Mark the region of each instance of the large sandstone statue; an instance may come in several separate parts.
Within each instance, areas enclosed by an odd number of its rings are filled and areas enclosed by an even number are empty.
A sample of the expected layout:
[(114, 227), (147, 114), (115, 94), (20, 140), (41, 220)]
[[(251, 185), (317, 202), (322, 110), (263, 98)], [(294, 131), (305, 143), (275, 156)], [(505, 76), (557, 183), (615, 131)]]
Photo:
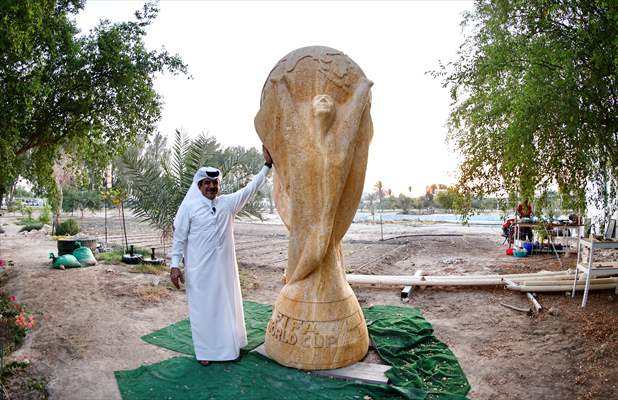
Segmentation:
[(368, 154), (368, 148), (373, 132), (370, 110), (372, 84), (356, 64), (342, 52), (330, 48), (317, 46), (298, 49), (285, 56), (272, 70), (263, 88), (260, 109), (255, 118), (256, 131), (271, 154), (275, 164), (274, 187), (276, 206), (290, 234), (286, 283), (277, 300), (267, 329), (265, 344), (267, 354), (281, 364), (306, 370), (340, 368), (362, 359), (368, 350), (368, 334), (363, 314), (355, 295), (345, 279), (341, 241), (353, 219), (362, 193)]

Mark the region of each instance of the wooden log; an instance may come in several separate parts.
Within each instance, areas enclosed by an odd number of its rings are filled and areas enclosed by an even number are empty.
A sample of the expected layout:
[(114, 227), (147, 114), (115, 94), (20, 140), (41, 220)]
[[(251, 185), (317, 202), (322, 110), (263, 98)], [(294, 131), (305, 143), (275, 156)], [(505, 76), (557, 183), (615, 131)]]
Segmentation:
[(542, 310), (542, 306), (541, 305), (536, 299), (533, 295), (532, 293), (528, 292), (525, 294), (532, 304), (536, 313), (538, 313)]
[(529, 308), (522, 308), (518, 307), (508, 304), (504, 303), (500, 303), (500, 305), (513, 310), (526, 313), (526, 314), (530, 315), (532, 314), (532, 310), (529, 306)]
[[(340, 379), (352, 380), (356, 381), (357, 380), (374, 384), (388, 384), (388, 379), (385, 374), (392, 367), (388, 365), (362, 362), (358, 362), (347, 367), (327, 370), (319, 370), (308, 372), (308, 373), (325, 376), (328, 376)], [(265, 357), (271, 359), (271, 357), (266, 353), (264, 344), (260, 345), (251, 352), (256, 352)], [(370, 347), (372, 347), (374, 343), (370, 342)]]

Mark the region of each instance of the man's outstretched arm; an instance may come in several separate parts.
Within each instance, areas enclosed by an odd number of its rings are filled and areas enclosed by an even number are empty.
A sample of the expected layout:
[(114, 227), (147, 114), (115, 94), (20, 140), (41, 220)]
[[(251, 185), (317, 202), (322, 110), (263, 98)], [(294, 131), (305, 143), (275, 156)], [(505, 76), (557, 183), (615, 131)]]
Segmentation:
[(259, 172), (245, 187), (230, 195), (231, 200), (232, 198), (234, 212), (237, 213), (249, 202), (254, 195), (262, 186), (265, 182), (269, 172), (273, 165), (273, 161), (267, 149), (263, 145), (263, 152), (265, 163), (264, 167)]

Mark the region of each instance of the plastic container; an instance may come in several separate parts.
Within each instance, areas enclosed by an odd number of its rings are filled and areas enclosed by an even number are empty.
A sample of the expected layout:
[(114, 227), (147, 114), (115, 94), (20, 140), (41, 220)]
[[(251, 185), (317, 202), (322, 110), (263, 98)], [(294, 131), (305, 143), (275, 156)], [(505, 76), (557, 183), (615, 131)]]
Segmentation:
[(79, 239), (61, 239), (57, 241), (58, 252), (59, 256), (66, 254), (72, 254), (77, 247), (77, 242), (81, 243), (81, 246), (90, 248), (91, 251), (94, 252), (96, 251), (96, 239), (83, 238)]
[(524, 249), (513, 250), (513, 256), (518, 257), (523, 257), (527, 256), (527, 251)]
[(524, 242), (522, 245), (522, 247), (526, 250), (527, 254), (530, 254), (530, 256), (533, 252), (534, 244), (530, 242)]

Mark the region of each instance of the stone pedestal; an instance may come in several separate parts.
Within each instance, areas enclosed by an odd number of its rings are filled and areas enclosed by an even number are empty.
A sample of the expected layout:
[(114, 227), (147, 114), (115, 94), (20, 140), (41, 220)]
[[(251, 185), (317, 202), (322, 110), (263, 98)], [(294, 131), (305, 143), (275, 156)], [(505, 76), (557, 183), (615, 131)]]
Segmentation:
[(265, 350), (269, 356), (283, 365), (308, 370), (340, 368), (354, 363), (366, 356), (369, 340), (366, 325), (359, 303), (345, 278), (341, 248), (341, 241), (354, 217), (363, 188), (369, 144), (373, 133), (370, 111), (370, 82), (359, 67), (343, 53), (326, 47), (307, 47), (291, 52), (273, 68), (263, 88), (260, 109), (255, 119), (256, 130), (274, 160), (274, 194), (278, 211), (290, 233), (285, 285), (276, 301), (265, 339)]

